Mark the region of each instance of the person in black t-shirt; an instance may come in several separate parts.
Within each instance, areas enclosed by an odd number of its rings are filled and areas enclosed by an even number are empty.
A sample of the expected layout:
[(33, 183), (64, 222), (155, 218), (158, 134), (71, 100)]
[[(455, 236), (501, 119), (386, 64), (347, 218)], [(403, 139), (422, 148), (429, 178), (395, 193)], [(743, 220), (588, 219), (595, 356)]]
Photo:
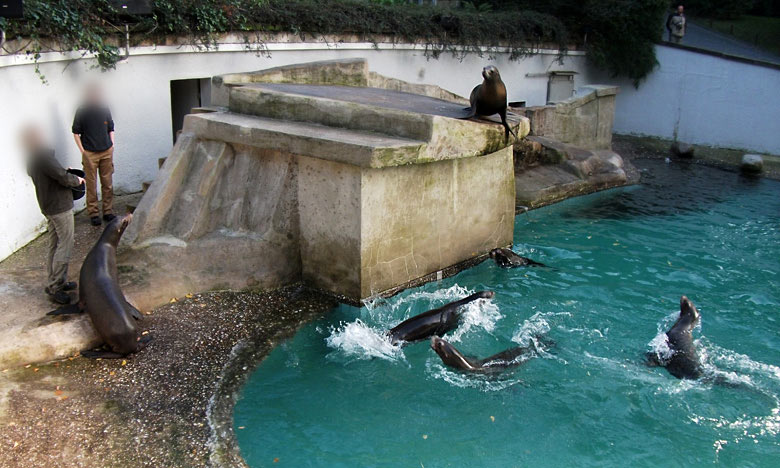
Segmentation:
[(112, 175), (114, 171), (113, 157), (114, 149), (114, 123), (109, 109), (103, 104), (100, 90), (95, 84), (87, 88), (85, 103), (77, 109), (74, 119), (72, 129), (75, 141), (82, 155), (83, 169), (85, 173), (86, 187), (87, 208), (92, 224), (98, 227), (101, 223), (98, 208), (97, 189), (96, 180), (99, 171), (101, 190), (103, 220), (108, 222), (115, 218), (113, 211), (113, 198)]

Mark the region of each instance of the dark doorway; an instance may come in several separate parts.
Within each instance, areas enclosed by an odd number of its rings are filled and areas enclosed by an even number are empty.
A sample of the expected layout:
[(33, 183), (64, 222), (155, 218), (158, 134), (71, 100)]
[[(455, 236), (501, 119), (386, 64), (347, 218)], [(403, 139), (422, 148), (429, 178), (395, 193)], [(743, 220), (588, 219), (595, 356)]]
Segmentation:
[(188, 114), (192, 113), (192, 109), (198, 107), (210, 106), (211, 90), (210, 85), (212, 81), (208, 78), (201, 79), (171, 80), (170, 85), (171, 99), (172, 129), (173, 141), (175, 142), (179, 133), (183, 127), (184, 117)]

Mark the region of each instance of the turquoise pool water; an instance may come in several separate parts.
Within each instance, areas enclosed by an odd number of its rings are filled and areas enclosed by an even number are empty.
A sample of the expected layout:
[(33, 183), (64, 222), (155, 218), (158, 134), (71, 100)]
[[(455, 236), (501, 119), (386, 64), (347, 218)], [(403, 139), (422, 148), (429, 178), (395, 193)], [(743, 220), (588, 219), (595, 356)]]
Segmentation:
[[(516, 217), (515, 250), (555, 268), (502, 270), (489, 261), (449, 279), (411, 290), (361, 309), (342, 306), (322, 320), (304, 327), (293, 339), (277, 347), (252, 374), (235, 409), (235, 427), (241, 451), (250, 466), (349, 467), (689, 466), (717, 463), (727, 466), (780, 466), (780, 182), (747, 179), (711, 168), (642, 161), (643, 185), (574, 199)], [(484, 357), (545, 333), (556, 345), (521, 367), (495, 378), (467, 375), (445, 368), (426, 342), (395, 349), (383, 339), (383, 331), (408, 317), (482, 289), (497, 291), (494, 299), (469, 305), (460, 328), (446, 337), (464, 353)], [(708, 376), (704, 381), (679, 381), (661, 368), (646, 368), (641, 356), (660, 342), (656, 337), (676, 319), (681, 294), (689, 295), (703, 316), (695, 334)]]

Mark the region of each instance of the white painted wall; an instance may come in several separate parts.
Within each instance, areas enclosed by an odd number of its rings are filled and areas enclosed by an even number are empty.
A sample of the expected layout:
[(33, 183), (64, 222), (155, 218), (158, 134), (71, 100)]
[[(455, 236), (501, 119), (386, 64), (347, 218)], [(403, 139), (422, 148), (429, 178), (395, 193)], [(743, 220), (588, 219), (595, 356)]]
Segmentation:
[[(142, 182), (153, 179), (157, 171), (157, 158), (167, 156), (172, 146), (170, 80), (200, 78), (310, 61), (354, 57), (367, 58), (370, 69), (384, 75), (412, 82), (435, 84), (467, 97), (473, 87), (481, 81), (481, 68), (490, 61), (497, 65), (509, 90), (509, 101), (526, 100), (529, 105), (545, 104), (547, 81), (545, 76), (525, 76), (556, 70), (578, 71), (576, 86), (587, 83), (585, 57), (581, 54), (570, 55), (562, 64), (557, 63), (555, 51), (546, 51), (519, 62), (509, 62), (507, 54), (499, 54), (494, 61), (469, 55), (462, 62), (448, 55), (436, 60), (427, 60), (422, 50), (411, 46), (381, 46), (379, 51), (370, 43), (331, 44), (315, 43), (268, 43), (272, 57), (260, 57), (244, 50), (240, 44), (223, 44), (218, 51), (202, 52), (171, 46), (134, 48), (128, 61), (117, 64), (117, 70), (104, 73), (89, 69), (94, 61), (60, 54), (44, 54), (40, 68), (50, 84), (43, 85), (35, 74), (31, 60), (23, 56), (0, 56), (0, 154), (5, 168), (0, 186), (0, 217), (3, 221), (0, 233), (0, 260), (36, 237), (43, 228), (43, 218), (38, 210), (33, 188), (26, 173), (16, 137), (20, 125), (32, 119), (48, 127), (62, 165), (80, 167), (80, 158), (70, 132), (72, 117), (78, 102), (81, 86), (85, 81), (100, 78), (106, 88), (116, 127), (116, 138), (114, 188), (118, 192), (140, 191)], [(76, 208), (83, 208), (83, 199)]]
[(655, 48), (660, 66), (635, 90), (630, 81), (601, 78), (600, 82), (616, 83), (622, 88), (616, 102), (614, 133), (655, 136), (670, 139), (676, 136), (681, 141), (696, 144), (748, 150), (765, 153), (780, 154), (780, 70), (660, 45)]

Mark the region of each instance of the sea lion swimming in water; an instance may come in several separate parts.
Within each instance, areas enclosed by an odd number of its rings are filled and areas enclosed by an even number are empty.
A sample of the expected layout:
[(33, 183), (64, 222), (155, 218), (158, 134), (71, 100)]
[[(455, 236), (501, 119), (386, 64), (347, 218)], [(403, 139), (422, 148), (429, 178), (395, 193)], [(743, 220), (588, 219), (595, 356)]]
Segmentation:
[(405, 320), (387, 332), (392, 344), (397, 344), (401, 342), (411, 342), (426, 339), (434, 335), (442, 335), (458, 327), (460, 318), (459, 308), (468, 303), (480, 299), (490, 299), (496, 294), (492, 291), (480, 291), (465, 298), (445, 305), (439, 308), (431, 310)]
[(685, 295), (680, 298), (680, 316), (666, 334), (668, 345), (671, 351), (671, 356), (661, 356), (656, 352), (648, 352), (647, 357), (647, 364), (652, 367), (659, 366), (665, 367), (670, 374), (680, 379), (698, 379), (702, 374), (702, 367), (692, 335), (692, 331), (700, 319), (700, 313), (693, 304)]
[(513, 251), (507, 248), (498, 248), (491, 250), (489, 254), (490, 258), (494, 259), (497, 265), (503, 268), (528, 267), (548, 267), (544, 264), (519, 255)]
[(119, 286), (116, 259), (116, 249), (122, 235), (132, 218), (131, 213), (121, 217), (117, 217), (108, 224), (98, 241), (85, 258), (80, 271), (79, 286), (79, 302), (50, 312), (49, 315), (57, 315), (87, 312), (98, 334), (104, 341), (107, 350), (99, 351), (91, 350), (81, 351), (82, 356), (93, 358), (120, 358), (140, 350), (149, 342), (149, 337), (139, 341), (136, 322), (143, 317), (136, 308), (129, 304)]
[(431, 337), (431, 347), (439, 356), (444, 364), (450, 367), (469, 372), (487, 374), (500, 372), (510, 368), (517, 367), (527, 361), (521, 357), (538, 354), (532, 340), (532, 345), (524, 347), (517, 347), (506, 350), (484, 359), (478, 359), (465, 356), (451, 344), (445, 340), (437, 336)]
[(470, 95), (470, 107), (465, 109), (469, 112), (464, 118), (471, 118), (475, 116), (488, 116), (499, 114), (502, 124), (505, 129), (505, 138), (508, 142), (510, 132), (517, 139), (517, 134), (511, 129), (506, 120), (507, 106), (507, 92), (498, 70), (495, 66), (490, 65), (483, 68), (482, 75), (484, 79), (482, 84), (476, 86), (472, 91)]

